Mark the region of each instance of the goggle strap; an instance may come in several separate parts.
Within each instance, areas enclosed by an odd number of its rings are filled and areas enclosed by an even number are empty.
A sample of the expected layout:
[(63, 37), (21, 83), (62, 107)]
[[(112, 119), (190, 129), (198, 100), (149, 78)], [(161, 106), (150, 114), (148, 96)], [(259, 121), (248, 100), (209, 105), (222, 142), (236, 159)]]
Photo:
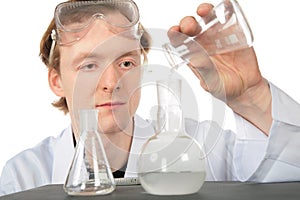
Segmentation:
[(52, 42), (49, 55), (49, 64), (51, 64), (53, 60), (53, 56), (54, 50), (56, 43), (56, 31), (54, 30), (52, 30), (51, 35)]

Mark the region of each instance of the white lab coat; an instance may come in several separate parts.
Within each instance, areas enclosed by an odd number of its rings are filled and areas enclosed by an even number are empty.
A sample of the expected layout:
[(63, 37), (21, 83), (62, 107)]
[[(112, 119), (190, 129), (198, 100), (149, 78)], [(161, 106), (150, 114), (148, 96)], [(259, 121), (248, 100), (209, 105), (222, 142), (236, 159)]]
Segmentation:
[[(185, 120), (185, 130), (203, 145), (203, 150), (208, 154), (206, 158), (206, 164), (207, 180), (216, 181), (224, 181), (228, 180), (245, 181), (271, 182), (280, 181), (300, 181), (300, 153), (298, 153), (300, 146), (300, 105), (279, 89), (270, 83), (272, 95), (272, 106), (273, 122), (269, 137), (267, 137), (250, 123), (245, 120), (241, 117), (236, 115), (236, 132), (229, 130), (222, 130), (215, 122), (209, 121), (199, 122), (192, 120)], [(17, 192), (48, 184), (63, 184), (67, 175), (68, 171), (74, 152), (74, 148), (71, 127), (67, 127), (58, 137), (51, 137), (47, 138), (33, 148), (25, 150), (8, 161), (3, 169), (0, 181), (0, 196), (6, 194)], [(137, 176), (137, 160), (142, 146), (149, 136), (153, 135), (154, 131), (153, 125), (137, 116), (135, 116), (135, 125), (133, 141), (125, 175), (125, 177)]]

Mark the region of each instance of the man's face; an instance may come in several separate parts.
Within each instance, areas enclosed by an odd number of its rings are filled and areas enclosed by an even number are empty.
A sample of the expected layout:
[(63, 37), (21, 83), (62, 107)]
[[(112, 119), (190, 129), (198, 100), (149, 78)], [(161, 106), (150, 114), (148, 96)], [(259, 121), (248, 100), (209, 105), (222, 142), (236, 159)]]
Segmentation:
[[(79, 109), (95, 108), (99, 110), (99, 128), (105, 133), (116, 133), (126, 129), (130, 125), (132, 125), (132, 117), (136, 111), (139, 103), (140, 95), (140, 89), (139, 87), (141, 75), (141, 54), (139, 40), (123, 36), (129, 33), (121, 34), (119, 29), (111, 27), (101, 20), (96, 20), (91, 26), (89, 31), (82, 39), (70, 46), (61, 46), (60, 49), (61, 60), (60, 61), (61, 75), (59, 80), (63, 90), (63, 96), (66, 98), (70, 114), (72, 118), (72, 123), (78, 122), (77, 117)], [(119, 20), (126, 20), (121, 14)]]

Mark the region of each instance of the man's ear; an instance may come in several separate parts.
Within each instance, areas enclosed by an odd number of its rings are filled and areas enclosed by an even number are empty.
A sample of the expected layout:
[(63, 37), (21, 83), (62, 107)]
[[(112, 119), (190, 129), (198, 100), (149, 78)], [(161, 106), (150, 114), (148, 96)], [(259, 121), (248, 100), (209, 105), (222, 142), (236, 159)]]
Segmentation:
[(64, 97), (64, 92), (63, 87), (61, 82), (61, 78), (56, 69), (50, 69), (48, 72), (48, 79), (49, 85), (51, 89), (54, 93), (56, 95), (60, 97)]

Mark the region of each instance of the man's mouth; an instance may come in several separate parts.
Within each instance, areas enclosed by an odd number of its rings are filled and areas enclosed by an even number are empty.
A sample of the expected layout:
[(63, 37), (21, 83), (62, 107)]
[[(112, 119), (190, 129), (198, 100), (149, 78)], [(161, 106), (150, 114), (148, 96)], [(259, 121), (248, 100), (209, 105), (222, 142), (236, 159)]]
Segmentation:
[(121, 102), (108, 102), (101, 104), (97, 104), (96, 107), (97, 108), (111, 109), (115, 109), (122, 106), (126, 104), (127, 103)]

